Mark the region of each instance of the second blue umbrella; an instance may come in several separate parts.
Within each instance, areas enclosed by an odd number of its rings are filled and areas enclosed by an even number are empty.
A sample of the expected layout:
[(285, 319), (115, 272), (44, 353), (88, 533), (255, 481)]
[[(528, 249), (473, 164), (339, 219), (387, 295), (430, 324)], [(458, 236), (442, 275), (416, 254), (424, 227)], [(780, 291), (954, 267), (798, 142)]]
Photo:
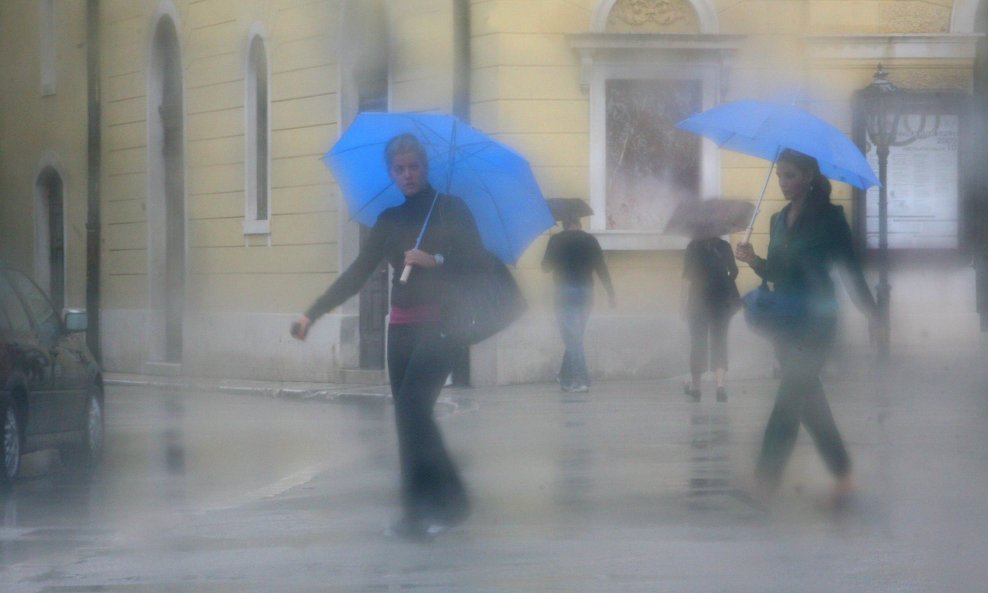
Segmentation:
[[(725, 103), (677, 122), (676, 127), (708, 138), (723, 148), (766, 159), (774, 164), (780, 152), (787, 148), (812, 156), (818, 161), (821, 173), (828, 178), (844, 182), (863, 190), (880, 183), (861, 151), (842, 131), (824, 120), (792, 105), (770, 101), (745, 99)], [(768, 181), (768, 176), (758, 201), (760, 206)], [(753, 225), (749, 224), (748, 236)]]

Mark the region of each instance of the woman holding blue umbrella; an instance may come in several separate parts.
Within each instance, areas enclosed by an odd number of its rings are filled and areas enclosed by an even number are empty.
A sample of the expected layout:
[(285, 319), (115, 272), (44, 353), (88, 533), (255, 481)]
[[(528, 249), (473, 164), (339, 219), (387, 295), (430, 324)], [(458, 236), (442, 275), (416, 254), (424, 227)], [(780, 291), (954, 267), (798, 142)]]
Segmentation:
[(875, 303), (852, 245), (851, 232), (841, 207), (830, 203), (831, 183), (821, 174), (817, 158), (786, 148), (777, 157), (777, 175), (780, 188), (788, 204), (771, 218), (769, 247), (766, 259), (757, 256), (748, 242), (737, 245), (735, 256), (749, 265), (762, 279), (773, 283), (775, 290), (798, 305), (799, 312), (787, 325), (776, 330), (773, 336), (781, 371), (781, 379), (775, 403), (766, 428), (757, 467), (759, 494), (770, 495), (777, 488), (785, 465), (794, 446), (800, 423), (809, 431), (819, 452), (836, 480), (832, 501), (839, 504), (852, 491), (851, 462), (824, 394), (820, 373), (834, 344), (837, 326), (837, 303), (830, 269), (836, 263), (843, 265), (846, 283), (858, 306), (869, 318), (873, 333), (880, 322)]
[[(292, 334), (303, 341), (312, 323), (357, 293), (382, 260), (387, 260), (393, 271), (387, 351), (391, 390), (394, 401), (401, 471), (403, 516), (392, 528), (395, 534), (417, 538), (434, 536), (463, 521), (469, 513), (468, 497), (456, 467), (447, 451), (433, 415), (433, 406), (451, 370), (457, 345), (444, 334), (440, 321), (440, 300), (446, 280), (484, 255), (485, 250), (471, 212), (460, 198), (439, 193), (429, 184), (427, 153), (415, 135), (405, 133), (393, 137), (385, 146), (384, 155), (389, 177), (405, 198), (403, 203), (383, 210), (373, 225), (369, 237), (355, 261), (295, 323)], [(413, 270), (402, 279), (406, 266)]]

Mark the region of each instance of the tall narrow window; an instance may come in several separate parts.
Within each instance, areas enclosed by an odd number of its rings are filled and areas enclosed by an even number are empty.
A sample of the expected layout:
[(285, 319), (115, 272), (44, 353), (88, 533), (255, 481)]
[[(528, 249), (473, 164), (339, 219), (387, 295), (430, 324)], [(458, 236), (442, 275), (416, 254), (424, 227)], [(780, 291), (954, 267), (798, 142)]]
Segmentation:
[(54, 166), (45, 166), (35, 182), (36, 210), (35, 243), (35, 279), (49, 294), (57, 310), (61, 311), (65, 306), (65, 243), (63, 203), (63, 179)]
[(244, 234), (265, 234), (270, 232), (270, 186), (269, 175), (270, 167), (268, 62), (263, 38), (258, 34), (253, 34), (250, 39), (247, 55), (246, 90), (246, 158), (245, 162), (246, 178), (246, 217), (244, 225)]
[(56, 94), (56, 41), (54, 0), (40, 0), (39, 5), (40, 69), (41, 92), (43, 96)]

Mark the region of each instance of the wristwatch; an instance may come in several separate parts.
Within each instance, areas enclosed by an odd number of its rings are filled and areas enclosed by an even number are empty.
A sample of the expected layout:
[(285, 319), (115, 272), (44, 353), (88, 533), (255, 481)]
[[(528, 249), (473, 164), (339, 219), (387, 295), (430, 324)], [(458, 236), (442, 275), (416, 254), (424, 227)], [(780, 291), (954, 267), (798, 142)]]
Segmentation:
[(444, 261), (444, 258), (442, 254), (437, 254), (433, 255), (435, 261), (437, 265), (443, 265)]

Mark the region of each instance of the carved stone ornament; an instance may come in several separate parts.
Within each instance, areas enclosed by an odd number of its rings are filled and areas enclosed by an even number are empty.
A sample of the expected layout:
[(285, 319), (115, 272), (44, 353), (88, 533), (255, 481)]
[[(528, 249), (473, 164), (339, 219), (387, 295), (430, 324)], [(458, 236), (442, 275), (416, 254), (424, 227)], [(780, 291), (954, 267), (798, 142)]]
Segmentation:
[(919, 89), (957, 90), (971, 93), (972, 83), (969, 70), (959, 69), (904, 69), (896, 69), (896, 85), (902, 88)]
[(904, 3), (886, 3), (880, 5), (879, 19), (881, 31), (891, 33), (947, 33), (950, 29), (950, 23), (951, 11), (949, 7), (928, 5), (912, 2)]
[(618, 0), (609, 13), (607, 28), (608, 32), (699, 32), (699, 24), (695, 11), (687, 0)]

